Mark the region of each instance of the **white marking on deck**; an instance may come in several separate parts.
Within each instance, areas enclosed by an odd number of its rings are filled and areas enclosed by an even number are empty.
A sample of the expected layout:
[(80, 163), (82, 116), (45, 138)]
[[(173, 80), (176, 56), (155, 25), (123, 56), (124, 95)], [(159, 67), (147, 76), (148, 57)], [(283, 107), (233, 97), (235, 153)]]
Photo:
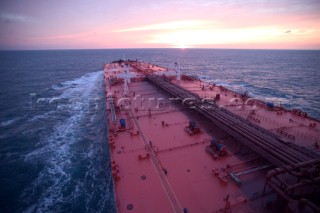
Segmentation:
[(147, 140), (144, 134), (141, 129), (139, 124), (133, 114), (131, 110), (129, 112), (140, 133), (141, 138), (146, 147), (148, 152), (149, 152), (151, 161), (154, 167), (154, 168), (158, 175), (162, 185), (170, 202), (174, 212), (182, 212), (182, 209), (175, 195), (173, 190), (164, 174), (161, 166), (159, 161), (157, 157)]

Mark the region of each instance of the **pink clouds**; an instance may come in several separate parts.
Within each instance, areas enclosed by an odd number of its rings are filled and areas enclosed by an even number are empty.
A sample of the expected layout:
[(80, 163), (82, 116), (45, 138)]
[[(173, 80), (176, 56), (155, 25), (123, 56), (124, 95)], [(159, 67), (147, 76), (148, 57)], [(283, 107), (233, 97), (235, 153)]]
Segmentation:
[(80, 2), (75, 0), (52, 2), (36, 0), (16, 1), (5, 0), (0, 10), (0, 23), (2, 30), (0, 34), (0, 49), (23, 49), (108, 48), (171, 47), (186, 47), (251, 48), (320, 49), (320, 13), (320, 5), (318, 1), (288, 1), (284, 0), (276, 1), (242, 1), (234, 0), (229, 1), (191, 0), (182, 1), (174, 0), (166, 0), (157, 2), (149, 0), (131, 1), (127, 0), (111, 1), (92, 1), (84, 0)]

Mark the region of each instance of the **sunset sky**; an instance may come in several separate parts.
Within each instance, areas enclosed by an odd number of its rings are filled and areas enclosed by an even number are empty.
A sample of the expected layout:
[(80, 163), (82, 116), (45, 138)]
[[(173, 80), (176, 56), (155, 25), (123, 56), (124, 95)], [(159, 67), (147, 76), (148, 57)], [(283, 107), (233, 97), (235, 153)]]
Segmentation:
[(228, 0), (93, 0), (0, 0), (0, 49), (71, 49), (136, 48), (225, 48), (271, 49), (320, 49), (320, 0)]

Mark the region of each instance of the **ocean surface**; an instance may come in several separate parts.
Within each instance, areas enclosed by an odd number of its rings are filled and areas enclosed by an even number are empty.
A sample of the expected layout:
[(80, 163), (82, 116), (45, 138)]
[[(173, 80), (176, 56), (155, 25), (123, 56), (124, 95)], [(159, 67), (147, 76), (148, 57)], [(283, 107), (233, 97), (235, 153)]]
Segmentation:
[(173, 69), (175, 62), (179, 62), (183, 73), (195, 75), (206, 81), (222, 85), (241, 93), (248, 92), (251, 96), (288, 107), (300, 109), (315, 118), (320, 119), (320, 51), (253, 50), (191, 49), (119, 49), (115, 50), (66, 50), (44, 51), (0, 51), (0, 212), (116, 212), (110, 166), (109, 149), (107, 143), (106, 111), (102, 68), (105, 63), (124, 58), (143, 60)]

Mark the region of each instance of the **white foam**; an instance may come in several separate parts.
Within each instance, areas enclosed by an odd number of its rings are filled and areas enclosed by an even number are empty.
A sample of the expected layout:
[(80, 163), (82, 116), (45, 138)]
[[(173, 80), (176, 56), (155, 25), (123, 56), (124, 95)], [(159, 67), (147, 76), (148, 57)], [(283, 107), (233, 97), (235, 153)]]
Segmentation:
[(46, 112), (42, 114), (36, 115), (29, 119), (28, 118), (28, 122), (36, 122), (41, 119), (45, 119), (49, 117), (53, 114), (53, 111), (49, 111), (47, 112)]
[(67, 81), (63, 82), (52, 86), (51, 88), (55, 90), (62, 90), (71, 88), (75, 88), (81, 85), (88, 83), (88, 81), (91, 81), (97, 74), (101, 74), (100, 75), (104, 72), (102, 70), (100, 71), (88, 73), (79, 78), (73, 79), (75, 80)]
[(17, 121), (21, 119), (19, 116), (18, 118), (14, 118), (9, 120), (1, 121), (0, 123), (0, 127), (4, 127), (9, 126), (13, 124)]
[[(72, 81), (63, 82), (63, 93), (58, 97), (54, 97), (55, 100), (62, 98), (73, 100), (68, 102), (68, 107), (64, 109), (70, 114), (70, 117), (57, 123), (53, 128), (51, 134), (42, 138), (38, 144), (38, 148), (26, 155), (24, 160), (31, 163), (37, 161), (44, 163), (44, 167), (32, 184), (25, 189), (22, 195), (22, 199), (29, 196), (36, 196), (40, 193), (36, 189), (40, 190), (41, 195), (35, 203), (29, 204), (30, 206), (25, 212), (46, 212), (50, 211), (54, 208), (59, 212), (59, 204), (66, 202), (71, 202), (73, 195), (65, 196), (63, 191), (70, 183), (71, 177), (70, 170), (72, 167), (71, 159), (72, 157), (71, 146), (81, 139), (81, 129), (80, 124), (83, 120), (88, 109), (89, 111), (90, 99), (92, 93), (96, 92), (97, 83), (102, 80), (102, 71), (90, 73)], [(59, 113), (59, 111), (53, 111), (37, 116), (31, 120), (35, 121), (40, 118), (48, 116), (49, 114)], [(81, 184), (78, 187), (73, 193), (80, 193)], [(44, 189), (38, 189), (44, 186), (48, 186)]]

